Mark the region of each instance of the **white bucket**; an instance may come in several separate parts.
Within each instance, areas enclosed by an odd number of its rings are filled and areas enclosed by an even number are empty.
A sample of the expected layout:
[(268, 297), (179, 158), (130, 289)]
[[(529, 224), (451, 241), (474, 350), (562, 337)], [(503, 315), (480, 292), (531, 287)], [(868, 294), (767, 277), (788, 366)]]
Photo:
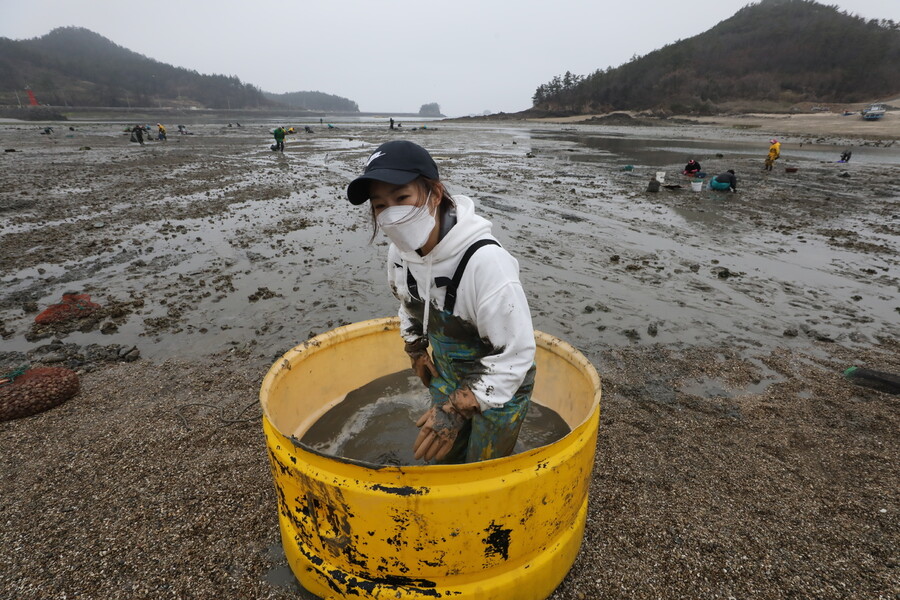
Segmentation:
[(656, 172), (656, 180), (660, 182), (660, 183), (664, 183), (666, 173), (663, 171), (660, 171)]
[(701, 180), (697, 180), (695, 181), (691, 181), (691, 187), (692, 191), (697, 192), (698, 192), (702, 191), (703, 185), (703, 181)]

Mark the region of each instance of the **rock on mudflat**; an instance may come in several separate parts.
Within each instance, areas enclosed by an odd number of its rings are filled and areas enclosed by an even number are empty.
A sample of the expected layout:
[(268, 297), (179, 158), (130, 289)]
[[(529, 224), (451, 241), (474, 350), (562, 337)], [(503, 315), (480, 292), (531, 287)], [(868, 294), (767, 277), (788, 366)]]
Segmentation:
[(119, 359), (125, 362), (132, 362), (136, 360), (140, 357), (140, 352), (135, 345), (130, 348), (124, 347), (120, 349), (119, 354)]

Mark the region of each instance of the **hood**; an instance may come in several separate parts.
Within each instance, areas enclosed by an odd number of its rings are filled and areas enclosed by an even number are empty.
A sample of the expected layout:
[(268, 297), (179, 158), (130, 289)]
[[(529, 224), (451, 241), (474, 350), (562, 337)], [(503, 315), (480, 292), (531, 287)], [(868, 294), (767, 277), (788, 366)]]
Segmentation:
[[(445, 260), (458, 258), (459, 253), (463, 251), (475, 241), (487, 237), (491, 237), (491, 222), (475, 213), (473, 200), (463, 195), (455, 195), (451, 197), (456, 205), (457, 223), (427, 256), (435, 266)], [(398, 252), (402, 259), (410, 263), (424, 264), (426, 257), (420, 256), (416, 251), (410, 252)]]

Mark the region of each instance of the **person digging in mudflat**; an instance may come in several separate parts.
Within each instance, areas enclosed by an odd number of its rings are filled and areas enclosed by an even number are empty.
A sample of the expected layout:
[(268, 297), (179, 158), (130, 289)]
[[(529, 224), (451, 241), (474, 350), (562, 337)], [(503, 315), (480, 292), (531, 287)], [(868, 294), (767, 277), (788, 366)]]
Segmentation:
[(684, 166), (683, 174), (692, 177), (696, 176), (701, 170), (701, 166), (700, 163), (693, 159), (689, 159), (689, 160), (685, 167)]
[(727, 191), (736, 192), (737, 179), (734, 170), (730, 169), (713, 177), (710, 181), (709, 185), (711, 189), (719, 191)]
[(132, 130), (132, 141), (136, 140), (140, 145), (144, 146), (143, 135), (144, 131), (142, 126), (136, 124)]
[(389, 285), (400, 302), (401, 333), (413, 369), (431, 393), (431, 406), (418, 420), (419, 434), (414, 444), (415, 458), (448, 463), (473, 462), (511, 455), (529, 406), (534, 383), (536, 347), (529, 306), (519, 279), (518, 263), (491, 235), (491, 222), (475, 214), (473, 200), (463, 195), (451, 196), (439, 178), (438, 169), (428, 151), (412, 142), (400, 140), (383, 143), (369, 157), (363, 174), (348, 185), (347, 197), (354, 206), (369, 201), (375, 231), (381, 228), (392, 242), (388, 252)]
[(273, 134), (275, 141), (275, 149), (283, 153), (284, 151), (284, 141), (286, 134), (286, 130), (281, 126), (280, 126), (274, 130)]
[(774, 138), (770, 140), (771, 145), (768, 152), (767, 156), (765, 160), (765, 165), (764, 170), (768, 171), (772, 171), (775, 162), (780, 156), (780, 149), (781, 145), (779, 141)]

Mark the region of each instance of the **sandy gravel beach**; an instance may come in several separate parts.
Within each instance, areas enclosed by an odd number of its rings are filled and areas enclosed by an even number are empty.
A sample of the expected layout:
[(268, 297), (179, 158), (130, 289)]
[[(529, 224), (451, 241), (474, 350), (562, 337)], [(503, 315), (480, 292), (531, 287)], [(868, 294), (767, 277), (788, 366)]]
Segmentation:
[[(727, 128), (748, 129), (756, 129), (776, 135), (790, 135), (827, 142), (838, 136), (856, 137), (866, 139), (900, 139), (900, 120), (895, 112), (888, 117), (875, 121), (867, 121), (860, 118), (859, 111), (865, 105), (849, 105), (844, 107), (849, 114), (845, 114), (839, 109), (787, 114), (745, 113), (729, 115), (702, 116), (692, 115), (673, 115), (671, 119)], [(528, 119), (533, 122), (556, 123), (584, 123), (593, 120), (601, 120), (609, 114), (597, 114), (595, 115), (581, 115), (559, 118), (548, 118)], [(900, 106), (900, 97), (884, 103), (890, 106)], [(638, 118), (640, 113), (625, 110), (625, 114)]]
[[(50, 136), (31, 123), (0, 123), (0, 172), (0, 373), (25, 365), (69, 366), (81, 375), (81, 392), (51, 411), (0, 424), (0, 590), (10, 598), (308, 598), (294, 582), (280, 548), (276, 504), (256, 400), (262, 376), (282, 352), (332, 327), (395, 313), (384, 275), (385, 240), (372, 237), (366, 213), (347, 204), (343, 189), (376, 145), (392, 137), (410, 138), (432, 151), (452, 192), (469, 194), (519, 263), (537, 328), (569, 341), (589, 358), (603, 378), (602, 412), (585, 539), (576, 563), (551, 599), (620, 598), (892, 598), (900, 596), (900, 420), (897, 396), (855, 384), (841, 375), (851, 365), (900, 374), (900, 117), (891, 111), (875, 132), (848, 117), (742, 117), (644, 127), (575, 120), (404, 123), (404, 131), (391, 132), (382, 123), (336, 122), (337, 127), (288, 137), (284, 156), (269, 151), (271, 123), (188, 124), (192, 134), (140, 146), (128, 142), (123, 123), (59, 123)], [(92, 317), (50, 327), (37, 326), (33, 317), (68, 291), (87, 293), (104, 308)], [(738, 193), (694, 192), (679, 172), (691, 156), (711, 175), (732, 167), (738, 174)], [(762, 161), (773, 134), (785, 144), (774, 172), (762, 172)], [(647, 181), (664, 170), (666, 189), (647, 193)], [(847, 147), (854, 152), (850, 164), (835, 162)]]

